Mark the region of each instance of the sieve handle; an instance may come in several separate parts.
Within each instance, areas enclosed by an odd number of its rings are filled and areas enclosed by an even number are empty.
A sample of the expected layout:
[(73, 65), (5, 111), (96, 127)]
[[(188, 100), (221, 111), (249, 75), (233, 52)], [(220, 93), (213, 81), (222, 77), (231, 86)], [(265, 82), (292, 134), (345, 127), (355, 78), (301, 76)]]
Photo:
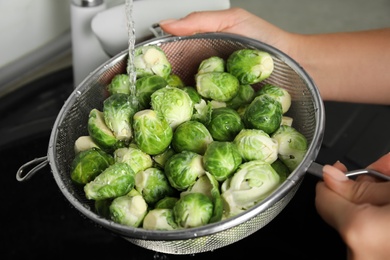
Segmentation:
[[(385, 175), (377, 171), (370, 169), (357, 169), (359, 170), (355, 170), (349, 171), (345, 173), (349, 178), (353, 178), (359, 175), (361, 175), (365, 174), (380, 178), (381, 179), (386, 181), (390, 181), (390, 176)], [(309, 167), (307, 171), (309, 173), (321, 179), (323, 178), (323, 165), (321, 165), (315, 162), (313, 162)]]
[[(36, 158), (22, 165), (18, 170), (16, 174), (16, 179), (21, 182), (22, 181), (28, 180), (30, 178), (37, 172), (48, 164), (48, 161), (47, 156), (42, 156), (44, 157)], [(25, 170), (33, 165), (37, 165), (34, 167), (25, 174), (24, 173)]]

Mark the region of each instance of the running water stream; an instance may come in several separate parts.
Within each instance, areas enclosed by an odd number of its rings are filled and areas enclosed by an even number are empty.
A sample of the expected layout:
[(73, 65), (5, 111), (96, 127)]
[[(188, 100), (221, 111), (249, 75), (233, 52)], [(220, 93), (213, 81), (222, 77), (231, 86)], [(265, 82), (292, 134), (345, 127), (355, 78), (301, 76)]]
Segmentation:
[(135, 48), (135, 43), (136, 39), (135, 34), (135, 26), (133, 16), (133, 0), (126, 0), (125, 7), (125, 12), (127, 21), (128, 39), (128, 55), (127, 68), (127, 72), (129, 76), (130, 90), (130, 92), (133, 98), (132, 97), (132, 102), (137, 102), (136, 93), (135, 82), (136, 84), (136, 73), (134, 64)]

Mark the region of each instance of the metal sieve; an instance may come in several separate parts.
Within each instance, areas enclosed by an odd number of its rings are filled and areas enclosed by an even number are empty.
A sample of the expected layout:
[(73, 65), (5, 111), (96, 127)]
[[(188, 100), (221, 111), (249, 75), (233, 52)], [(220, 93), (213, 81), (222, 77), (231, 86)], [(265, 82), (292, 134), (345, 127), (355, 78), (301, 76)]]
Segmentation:
[[(233, 34), (217, 33), (206, 33), (183, 37), (166, 36), (153, 39), (137, 45), (158, 45), (164, 50), (172, 66), (173, 72), (183, 79), (187, 86), (194, 86), (194, 76), (201, 61), (211, 56), (218, 56), (226, 59), (235, 50), (245, 48), (252, 48), (266, 51), (272, 55), (275, 65), (274, 71), (269, 78), (260, 83), (252, 86), (256, 89), (267, 83), (273, 84), (284, 88), (290, 93), (292, 100), (292, 105), (287, 115), (294, 118), (293, 126), (307, 138), (309, 146), (308, 151), (302, 162), (278, 188), (264, 200), (252, 208), (234, 217), (215, 223), (196, 228), (168, 231), (155, 231), (125, 226), (104, 218), (95, 213), (93, 203), (85, 198), (84, 191), (75, 185), (70, 178), (70, 166), (74, 156), (74, 143), (77, 138), (83, 135), (88, 135), (87, 124), (89, 112), (94, 108), (102, 109), (103, 101), (107, 96), (106, 87), (115, 75), (121, 73), (126, 73), (128, 54), (127, 50), (120, 53), (103, 64), (89, 75), (71, 94), (62, 108), (55, 122), (50, 138), (47, 157), (39, 158), (29, 163), (41, 162), (32, 172), (43, 167), (48, 161), (50, 165), (54, 178), (59, 188), (68, 201), (83, 215), (102, 227), (141, 247), (155, 251), (170, 254), (192, 254), (210, 251), (232, 244), (254, 233), (269, 223), (281, 212), (294, 196), (306, 172), (319, 152), (324, 132), (324, 107), (318, 90), (310, 77), (297, 63), (284, 53), (268, 45), (258, 41)], [(19, 171), (17, 177), (20, 181), (33, 175), (28, 173), (24, 178)]]

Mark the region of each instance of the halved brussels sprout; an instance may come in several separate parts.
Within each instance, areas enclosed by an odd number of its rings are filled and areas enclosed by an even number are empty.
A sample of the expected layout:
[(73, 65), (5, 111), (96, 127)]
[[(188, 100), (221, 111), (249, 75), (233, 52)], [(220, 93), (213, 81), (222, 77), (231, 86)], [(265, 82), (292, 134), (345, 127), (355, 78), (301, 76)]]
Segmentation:
[(255, 161), (246, 162), (240, 165), (240, 166), (235, 174), (224, 182), (221, 187), (222, 193), (221, 195), (224, 202), (224, 206), (226, 217), (230, 217), (238, 214), (248, 209), (265, 198), (280, 185), (280, 176), (269, 163), (259, 160), (253, 160)]
[(114, 158), (109, 154), (98, 148), (92, 148), (88, 150), (82, 151), (76, 155), (71, 164), (71, 178), (74, 182), (79, 184), (84, 185), (91, 181), (108, 167), (114, 163)]
[(282, 107), (282, 114), (286, 113), (289, 109), (291, 105), (291, 96), (288, 91), (278, 86), (270, 84), (266, 84), (260, 89), (256, 92), (256, 96), (260, 95), (265, 94), (269, 95), (277, 100), (281, 103)]
[(136, 48), (134, 54), (134, 65), (137, 77), (139, 78), (150, 75), (157, 75), (167, 79), (170, 74), (171, 74), (172, 68), (170, 63), (166, 56), (165, 52), (159, 47), (155, 45), (150, 45), (146, 46), (141, 46)]
[(210, 72), (206, 73), (202, 73), (195, 76), (196, 84), (196, 88), (199, 94), (203, 97), (207, 99), (212, 99), (218, 101), (226, 101), (230, 100), (237, 95), (239, 88), (239, 82), (237, 78), (231, 74), (226, 72)]
[(185, 150), (194, 152), (203, 155), (209, 143), (213, 142), (213, 139), (209, 131), (206, 126), (201, 123), (197, 121), (186, 121), (178, 126), (174, 131), (171, 145), (175, 150), (177, 152), (181, 152)]
[(189, 193), (180, 197), (173, 209), (173, 214), (176, 222), (180, 227), (185, 228), (192, 228), (202, 226), (208, 224), (212, 216), (213, 212), (213, 204), (210, 198), (204, 194), (200, 193)]
[(203, 175), (205, 171), (203, 167), (202, 160), (202, 156), (196, 153), (188, 151), (182, 151), (182, 152), (175, 154), (169, 158), (165, 165), (164, 170), (167, 177), (172, 187), (176, 188), (177, 190), (182, 191), (194, 184), (199, 176)]
[(146, 109), (151, 107), (151, 95), (157, 90), (166, 87), (168, 83), (167, 82), (163, 77), (156, 75), (149, 75), (151, 76), (147, 76), (137, 79), (135, 86), (136, 88), (136, 96), (139, 103), (139, 109)]
[(273, 163), (278, 157), (278, 144), (276, 140), (272, 138), (266, 133), (262, 130), (256, 129), (244, 129), (237, 134), (237, 135), (233, 141), (237, 148), (244, 161), (259, 160), (265, 161), (269, 163)]
[(274, 62), (271, 55), (267, 52), (254, 49), (241, 49), (232, 53), (228, 58), (226, 62), (226, 68), (228, 72), (235, 76), (239, 80), (241, 84), (254, 84), (262, 81), (270, 76), (274, 69)]
[(135, 174), (136, 173), (137, 173), (153, 166), (153, 161), (150, 155), (144, 152), (140, 149), (135, 147), (122, 147), (124, 148), (119, 148), (114, 151), (113, 155), (116, 162), (123, 162), (127, 163), (131, 167)]
[(87, 199), (100, 200), (104, 199), (115, 198), (127, 194), (134, 186), (134, 173), (130, 166), (126, 163), (120, 163), (116, 162), (108, 167), (93, 180), (87, 183), (84, 187), (84, 191)]
[(75, 154), (79, 153), (79, 152), (88, 150), (92, 148), (99, 148), (99, 147), (90, 136), (81, 136), (75, 140), (74, 149)]
[(135, 227), (139, 227), (141, 225), (144, 218), (147, 213), (148, 206), (141, 194), (134, 190), (132, 190), (125, 195), (117, 197), (113, 200), (109, 208), (110, 212), (111, 219), (115, 222), (123, 225)]
[(205, 170), (212, 174), (218, 181), (223, 181), (225, 180), (234, 173), (242, 162), (242, 158), (237, 148), (234, 143), (230, 142), (213, 141), (213, 142), (209, 144), (203, 156), (203, 163)]
[(184, 122), (190, 120), (192, 116), (194, 107), (193, 108), (193, 103), (189, 95), (184, 90), (177, 88), (167, 86), (156, 91), (151, 95), (151, 105), (152, 109), (156, 111), (160, 116), (164, 117), (170, 126), (174, 129), (179, 125)]
[(148, 212), (145, 217), (143, 221), (143, 228), (149, 230), (174, 230), (178, 228), (178, 226), (175, 221), (174, 219), (173, 210), (171, 209), (163, 208), (159, 208), (157, 209), (153, 209)]
[(133, 118), (134, 140), (138, 147), (144, 152), (150, 155), (156, 155), (161, 153), (167, 149), (171, 142), (173, 134), (173, 130), (165, 119), (157, 115), (155, 111), (150, 109), (146, 109), (137, 112)]
[(220, 57), (216, 56), (213, 56), (203, 60), (200, 64), (198, 68), (198, 72), (197, 73), (199, 74), (211, 72), (224, 72), (225, 70), (225, 60)]
[(268, 134), (272, 133), (278, 129), (281, 123), (282, 117), (282, 110), (281, 103), (273, 98), (267, 95), (260, 95), (255, 98), (246, 108), (243, 116), (243, 120), (246, 128), (253, 129), (258, 129), (262, 130)]
[(129, 95), (130, 93), (130, 86), (129, 75), (127, 74), (116, 74), (112, 79), (110, 83), (107, 87), (107, 89), (110, 95), (117, 93), (123, 93)]
[(281, 161), (289, 168), (291, 172), (298, 166), (303, 159), (306, 154), (308, 147), (307, 141), (306, 137), (295, 129), (294, 127), (286, 125), (281, 125), (279, 129), (274, 132), (271, 137), (278, 141), (278, 156)]
[(143, 197), (148, 204), (149, 205), (153, 205), (158, 201), (166, 196), (171, 196), (175, 194), (175, 190), (171, 187), (166, 176), (162, 170), (157, 168), (152, 167), (139, 172), (135, 176), (135, 188)]
[(231, 108), (225, 107), (220, 107), (222, 108), (213, 109), (210, 122), (207, 127), (213, 139), (219, 141), (232, 141), (239, 132), (244, 128), (244, 124), (240, 116), (237, 111)]

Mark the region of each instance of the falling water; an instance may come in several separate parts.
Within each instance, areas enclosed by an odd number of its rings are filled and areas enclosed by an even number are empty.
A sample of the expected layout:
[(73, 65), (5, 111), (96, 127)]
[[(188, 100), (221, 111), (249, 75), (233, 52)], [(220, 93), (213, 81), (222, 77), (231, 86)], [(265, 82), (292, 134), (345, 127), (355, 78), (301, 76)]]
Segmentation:
[(136, 80), (136, 73), (134, 64), (135, 48), (135, 27), (133, 17), (133, 0), (126, 0), (125, 9), (127, 22), (128, 38), (128, 53), (127, 72), (129, 76), (130, 90), (131, 95), (132, 94), (133, 98), (133, 102), (136, 102), (135, 94), (136, 90), (135, 86)]

